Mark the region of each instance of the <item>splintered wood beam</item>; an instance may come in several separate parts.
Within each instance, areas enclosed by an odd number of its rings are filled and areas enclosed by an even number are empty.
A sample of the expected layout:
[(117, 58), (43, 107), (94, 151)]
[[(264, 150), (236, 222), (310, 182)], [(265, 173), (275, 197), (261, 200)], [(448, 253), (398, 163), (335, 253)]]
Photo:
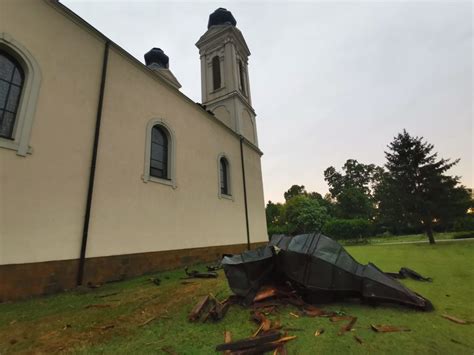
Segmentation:
[(209, 301), (211, 296), (207, 295), (201, 299), (195, 306), (190, 313), (188, 317), (189, 320), (191, 321), (195, 321), (199, 319), (203, 310)]
[(234, 351), (246, 349), (258, 346), (264, 344), (268, 343), (273, 342), (281, 338), (281, 333), (277, 331), (264, 335), (260, 337), (242, 339), (234, 342), (221, 344), (216, 346), (216, 351), (221, 351), (230, 350)]

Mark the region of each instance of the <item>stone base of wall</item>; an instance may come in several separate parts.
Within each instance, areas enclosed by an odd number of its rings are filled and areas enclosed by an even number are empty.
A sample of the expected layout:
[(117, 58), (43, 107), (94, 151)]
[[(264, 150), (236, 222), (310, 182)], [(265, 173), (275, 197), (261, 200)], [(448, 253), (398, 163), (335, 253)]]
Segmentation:
[[(167, 251), (163, 251), (92, 258), (87, 258), (85, 264), (84, 280), (83, 284), (98, 284), (113, 281), (117, 281), (149, 273), (171, 269), (203, 262), (219, 261), (223, 254), (233, 254), (240, 253), (246, 249), (247, 244), (235, 244), (237, 245), (217, 246)], [(21, 264), (0, 265), (0, 302), (17, 300), (39, 295), (51, 294), (66, 290), (75, 288), (79, 262), (78, 258), (73, 260), (51, 261), (45, 262)], [(267, 244), (265, 243), (253, 243), (251, 249)]]

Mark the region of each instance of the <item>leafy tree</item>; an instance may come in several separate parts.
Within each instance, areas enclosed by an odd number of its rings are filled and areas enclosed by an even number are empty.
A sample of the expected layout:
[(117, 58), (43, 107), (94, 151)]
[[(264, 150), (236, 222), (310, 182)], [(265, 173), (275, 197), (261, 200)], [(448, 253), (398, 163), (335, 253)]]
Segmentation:
[(372, 191), (379, 181), (383, 173), (383, 168), (377, 166), (373, 164), (368, 165), (361, 163), (354, 159), (348, 159), (343, 167), (343, 173), (338, 172), (334, 167), (328, 167), (324, 172), (324, 176), (329, 186), (329, 190), (333, 198), (338, 198), (339, 194), (348, 189), (358, 189), (369, 196), (370, 196)]
[(278, 224), (281, 220), (283, 211), (283, 205), (280, 203), (276, 203), (276, 204), (271, 201), (268, 201), (266, 208), (266, 214), (267, 226), (274, 224), (274, 225)]
[(387, 161), (386, 166), (387, 172), (383, 174), (382, 180), (376, 190), (376, 195), (378, 202), (378, 213), (382, 222), (396, 227), (397, 224), (419, 226), (425, 231), (431, 244), (435, 243), (433, 228), (436, 223), (449, 223), (457, 217), (465, 215), (469, 201), (469, 197), (465, 188), (459, 185), (459, 177), (445, 175), (446, 171), (458, 163), (459, 159), (451, 162), (450, 159), (438, 159), (437, 153), (433, 153), (434, 146), (424, 141), (422, 137), (412, 137), (404, 130), (388, 145), (389, 151), (385, 153)]
[(285, 202), (296, 196), (302, 195), (306, 196), (307, 194), (306, 190), (304, 185), (292, 185), (289, 190), (284, 193)]
[(337, 217), (345, 219), (359, 218), (363, 218), (368, 219), (372, 217), (374, 213), (374, 208), (372, 200), (368, 194), (363, 192), (360, 188), (348, 187), (341, 191), (338, 196), (335, 211)]
[(293, 235), (303, 233), (307, 233), (320, 230), (329, 217), (327, 213), (327, 209), (321, 205), (317, 200), (304, 195), (297, 195), (287, 201), (284, 209), (285, 223), (288, 229), (288, 233)]

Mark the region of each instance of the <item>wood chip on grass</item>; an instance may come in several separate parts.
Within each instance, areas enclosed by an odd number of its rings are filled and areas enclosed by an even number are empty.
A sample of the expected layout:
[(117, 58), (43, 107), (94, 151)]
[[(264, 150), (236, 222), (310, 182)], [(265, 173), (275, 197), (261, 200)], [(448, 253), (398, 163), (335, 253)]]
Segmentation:
[(392, 332), (396, 332), (411, 331), (411, 329), (407, 328), (408, 327), (398, 326), (386, 325), (380, 324), (382, 325), (377, 325), (371, 324), (371, 327), (374, 331), (382, 333)]

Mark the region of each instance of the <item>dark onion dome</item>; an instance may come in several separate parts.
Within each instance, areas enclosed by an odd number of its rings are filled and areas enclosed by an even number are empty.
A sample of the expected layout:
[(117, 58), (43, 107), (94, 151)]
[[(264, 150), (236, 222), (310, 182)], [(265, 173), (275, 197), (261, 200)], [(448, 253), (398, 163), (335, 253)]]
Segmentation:
[(219, 8), (213, 12), (209, 17), (208, 26), (208, 30), (211, 26), (220, 25), (231, 25), (235, 27), (236, 25), (236, 21), (231, 12), (224, 8)]
[(162, 68), (168, 68), (169, 66), (169, 57), (164, 53), (162, 49), (158, 48), (154, 48), (147, 52), (144, 56), (145, 62), (147, 66), (152, 65), (150, 64), (155, 64)]

